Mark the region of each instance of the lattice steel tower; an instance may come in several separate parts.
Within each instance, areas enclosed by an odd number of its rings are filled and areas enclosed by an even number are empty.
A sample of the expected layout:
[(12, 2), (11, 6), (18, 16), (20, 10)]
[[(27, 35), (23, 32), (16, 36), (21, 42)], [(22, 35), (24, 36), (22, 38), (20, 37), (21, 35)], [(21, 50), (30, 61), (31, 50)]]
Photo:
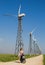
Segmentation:
[(26, 16), (25, 15), (24, 13), (20, 14), (21, 5), (20, 5), (18, 13), (18, 28), (16, 41), (15, 50), (15, 54), (18, 54), (20, 48), (23, 48), (24, 45), (22, 39), (22, 17)]

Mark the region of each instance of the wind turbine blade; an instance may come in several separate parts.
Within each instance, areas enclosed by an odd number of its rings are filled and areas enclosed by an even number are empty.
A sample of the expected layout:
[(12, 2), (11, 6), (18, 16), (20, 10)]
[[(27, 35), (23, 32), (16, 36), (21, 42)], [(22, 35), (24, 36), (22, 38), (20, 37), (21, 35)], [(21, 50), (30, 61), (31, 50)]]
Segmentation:
[(18, 11), (18, 16), (20, 14), (21, 6), (21, 4)]
[(9, 14), (5, 14), (2, 16), (13, 16), (18, 17), (15, 15)]
[(37, 40), (34, 36), (34, 34), (32, 38), (34, 40), (32, 41), (37, 41)]
[(37, 28), (34, 28), (31, 33), (33, 33), (36, 29)]

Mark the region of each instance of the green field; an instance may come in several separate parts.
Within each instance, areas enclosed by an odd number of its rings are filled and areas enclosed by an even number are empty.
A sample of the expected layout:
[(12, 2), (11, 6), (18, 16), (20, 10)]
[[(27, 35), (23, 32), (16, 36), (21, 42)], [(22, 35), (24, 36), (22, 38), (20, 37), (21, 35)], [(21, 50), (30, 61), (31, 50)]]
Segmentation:
[[(0, 62), (5, 62), (18, 60), (19, 59), (17, 55), (9, 54), (0, 54)], [(34, 57), (34, 55), (29, 56), (31, 55), (25, 55), (25, 59), (26, 58)], [(35, 56), (37, 56), (36, 54)]]
[(13, 61), (14, 60), (18, 60), (18, 56), (17, 55), (9, 54), (0, 54), (0, 62), (3, 61), (1, 62)]
[(44, 64), (42, 65), (45, 65), (45, 55), (43, 55), (43, 62)]

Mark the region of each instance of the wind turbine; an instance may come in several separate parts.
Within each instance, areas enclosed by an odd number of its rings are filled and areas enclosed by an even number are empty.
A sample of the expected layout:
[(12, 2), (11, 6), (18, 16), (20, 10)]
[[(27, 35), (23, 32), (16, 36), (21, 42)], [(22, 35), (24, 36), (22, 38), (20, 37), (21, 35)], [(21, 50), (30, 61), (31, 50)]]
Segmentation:
[(29, 44), (30, 48), (29, 51), (30, 49), (30, 56), (32, 53), (32, 35), (34, 32), (36, 28), (34, 28), (30, 33), (30, 46)]
[(21, 10), (21, 6), (20, 4), (18, 11), (18, 15), (6, 14), (3, 16), (14, 16), (18, 17), (18, 27), (17, 36), (15, 48), (15, 53), (18, 54), (20, 48), (24, 46), (24, 45), (22, 41), (22, 17), (26, 16), (25, 15), (25, 14), (20, 12)]
[(41, 54), (42, 53), (40, 48), (38, 44), (37, 45), (37, 41), (33, 36), (33, 40), (34, 50), (34, 54)]
[[(16, 44), (18, 48), (17, 49), (17, 53), (15, 52), (17, 54), (18, 54), (20, 47), (21, 49), (24, 45), (22, 39), (22, 17), (26, 16), (25, 15), (24, 13), (20, 13), (21, 8), (21, 4), (18, 11), (18, 30), (17, 35)], [(16, 51), (16, 47), (15, 50)]]

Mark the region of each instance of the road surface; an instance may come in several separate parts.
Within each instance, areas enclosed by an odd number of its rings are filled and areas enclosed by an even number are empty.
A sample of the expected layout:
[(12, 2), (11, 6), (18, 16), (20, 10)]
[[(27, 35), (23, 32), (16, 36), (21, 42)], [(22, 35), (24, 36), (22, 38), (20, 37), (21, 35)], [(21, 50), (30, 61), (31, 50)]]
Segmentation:
[(34, 57), (27, 59), (26, 58), (26, 63), (22, 64), (24, 63), (20, 63), (19, 61), (14, 62), (16, 61), (8, 62), (0, 62), (0, 65), (43, 65), (43, 55), (38, 56)]

